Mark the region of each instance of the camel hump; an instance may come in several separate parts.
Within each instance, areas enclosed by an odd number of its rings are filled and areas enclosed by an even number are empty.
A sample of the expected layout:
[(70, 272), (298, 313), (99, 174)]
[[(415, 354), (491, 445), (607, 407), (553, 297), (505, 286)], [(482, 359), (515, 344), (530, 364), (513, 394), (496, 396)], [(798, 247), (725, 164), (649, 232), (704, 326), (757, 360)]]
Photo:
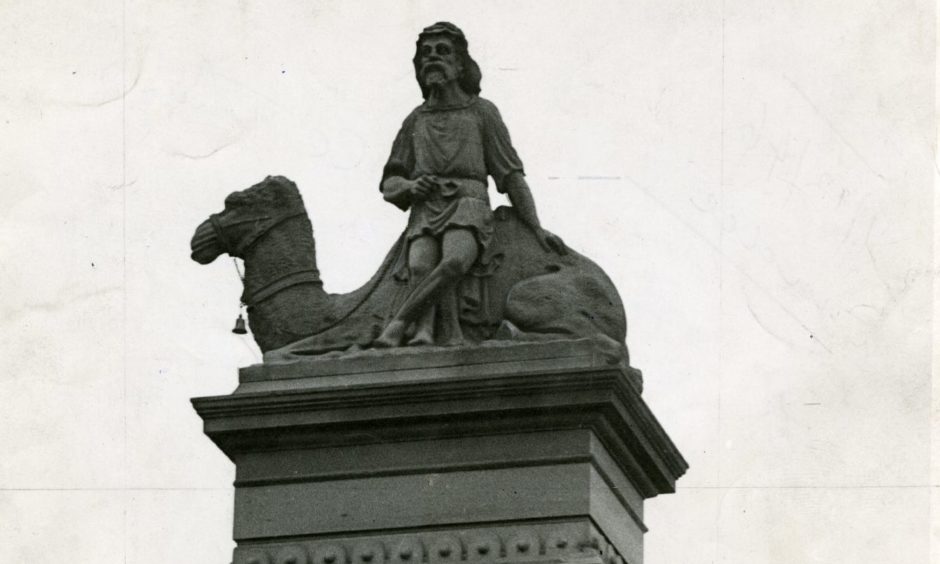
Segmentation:
[(626, 318), (617, 292), (605, 277), (599, 277), (573, 268), (569, 268), (523, 280), (513, 286), (506, 298), (505, 318), (526, 332), (550, 334), (573, 337), (583, 337), (601, 334), (621, 344), (626, 339)]

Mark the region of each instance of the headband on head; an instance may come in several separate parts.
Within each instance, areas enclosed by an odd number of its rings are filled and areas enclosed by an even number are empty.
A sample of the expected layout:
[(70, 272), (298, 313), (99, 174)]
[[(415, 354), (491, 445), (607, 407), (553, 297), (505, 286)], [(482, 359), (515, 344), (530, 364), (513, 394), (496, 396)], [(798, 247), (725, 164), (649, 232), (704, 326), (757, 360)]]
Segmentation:
[(455, 25), (449, 22), (438, 22), (423, 29), (419, 36), (419, 41), (428, 36), (435, 35), (445, 35), (453, 38), (460, 42), (465, 46), (467, 45), (467, 41), (461, 29)]

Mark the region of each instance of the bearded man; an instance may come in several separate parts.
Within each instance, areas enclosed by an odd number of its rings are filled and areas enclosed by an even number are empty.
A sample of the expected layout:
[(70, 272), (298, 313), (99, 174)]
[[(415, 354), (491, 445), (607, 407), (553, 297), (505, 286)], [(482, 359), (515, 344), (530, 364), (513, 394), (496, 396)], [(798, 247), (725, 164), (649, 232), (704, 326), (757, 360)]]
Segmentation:
[[(451, 23), (439, 22), (421, 31), (413, 64), (424, 102), (406, 118), (394, 142), (389, 160), (384, 168), (381, 186), (384, 199), (411, 213), (405, 236), (410, 292), (374, 344), (380, 347), (401, 346), (408, 335), (407, 345), (462, 344), (456, 285), (474, 266), (484, 267), (491, 261), (494, 219), (487, 192), (487, 178), (492, 177), (499, 192), (507, 195), (522, 221), (532, 230), (544, 248), (564, 255), (566, 249), (561, 239), (541, 227), (521, 163), (496, 106), (479, 96), (481, 71), (469, 55), (463, 32)], [(436, 338), (435, 327), (438, 317), (446, 338)]]

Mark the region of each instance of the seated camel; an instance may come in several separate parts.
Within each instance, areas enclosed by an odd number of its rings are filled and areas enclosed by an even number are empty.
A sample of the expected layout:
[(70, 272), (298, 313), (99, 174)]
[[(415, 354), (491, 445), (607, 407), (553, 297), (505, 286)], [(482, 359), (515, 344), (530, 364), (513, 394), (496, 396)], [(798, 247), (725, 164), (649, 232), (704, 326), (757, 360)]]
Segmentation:
[[(247, 307), (249, 325), (267, 363), (335, 352), (369, 348), (403, 300), (408, 287), (395, 276), (404, 263), (404, 243), (401, 238), (394, 244), (373, 277), (361, 287), (346, 294), (325, 293), (317, 266), (314, 235), (304, 204), (295, 183), (281, 176), (270, 176), (258, 184), (227, 196), (224, 211), (214, 214), (197, 227), (191, 243), (192, 259), (206, 265), (224, 253), (245, 260), (243, 302)], [(537, 341), (592, 338), (612, 363), (628, 365), (625, 312), (618, 292), (604, 271), (589, 259), (573, 251), (560, 255), (544, 250), (511, 207), (499, 207), (495, 213), (495, 235), (499, 261), (496, 269), (482, 276), (470, 277), (461, 284), (460, 325), (471, 344), (491, 340)]]

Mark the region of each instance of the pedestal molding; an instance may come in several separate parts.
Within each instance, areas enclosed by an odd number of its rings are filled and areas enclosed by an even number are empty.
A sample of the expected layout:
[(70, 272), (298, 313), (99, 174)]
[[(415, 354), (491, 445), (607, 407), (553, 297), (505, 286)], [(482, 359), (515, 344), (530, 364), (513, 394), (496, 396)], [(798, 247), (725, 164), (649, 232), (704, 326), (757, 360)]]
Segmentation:
[(565, 563), (630, 564), (589, 517), (573, 516), (569, 519), (544, 521), (518, 522), (511, 525), (483, 523), (455, 526), (444, 526), (431, 529), (371, 531), (352, 536), (336, 535), (270, 539), (255, 539), (247, 543), (241, 543), (236, 550), (235, 564), (279, 564), (295, 557), (295, 564), (439, 564), (465, 562), (524, 563), (529, 564)]
[[(441, 564), (479, 562), (499, 564), (642, 564), (644, 500), (673, 490), (688, 466), (640, 395), (637, 370), (609, 363), (609, 358), (595, 353), (589, 340), (558, 343), (495, 348), (497, 359), (486, 363), (488, 351), (432, 351), (428, 367), (415, 352), (358, 358), (347, 364), (338, 359), (253, 367), (242, 372), (242, 383), (231, 396), (196, 398), (192, 403), (204, 421), (204, 432), (236, 463), (234, 540), (238, 543), (234, 564)], [(574, 539), (595, 539), (595, 548), (571, 550)], [(568, 541), (552, 535), (553, 526), (565, 529)], [(403, 550), (422, 559), (400, 558)]]
[(643, 465), (647, 479), (638, 485), (646, 496), (674, 492), (674, 482), (688, 466), (641, 398), (620, 370), (591, 368), (553, 373), (521, 373), (508, 376), (447, 379), (409, 383), (357, 385), (353, 377), (344, 386), (310, 389), (304, 388), (274, 393), (245, 394), (193, 399), (193, 404), (205, 422), (205, 432), (230, 456), (242, 449), (271, 449), (406, 440), (421, 436), (458, 436), (499, 433), (501, 424), (508, 431), (591, 427), (621, 463)]

